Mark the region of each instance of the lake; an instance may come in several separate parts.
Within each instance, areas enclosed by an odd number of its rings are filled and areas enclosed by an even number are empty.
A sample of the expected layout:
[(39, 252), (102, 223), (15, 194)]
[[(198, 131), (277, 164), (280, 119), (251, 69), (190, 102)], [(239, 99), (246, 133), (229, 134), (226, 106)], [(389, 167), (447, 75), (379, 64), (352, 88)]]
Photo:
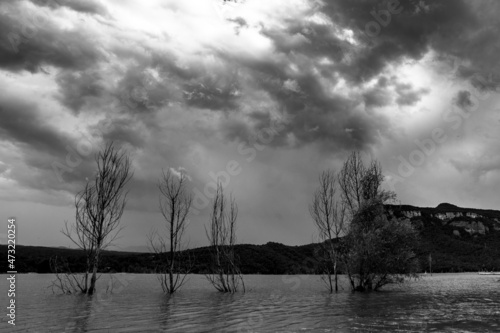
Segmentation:
[[(193, 274), (182, 290), (174, 296), (164, 295), (154, 275), (132, 274), (112, 274), (115, 281), (113, 294), (100, 293), (92, 298), (79, 295), (56, 295), (48, 287), (54, 275), (18, 274), (16, 289), (16, 327), (6, 323), (7, 289), (6, 274), (1, 279), (3, 317), (0, 332), (434, 332), (500, 332), (500, 276), (481, 276), (477, 274), (443, 274), (425, 275), (421, 279), (402, 286), (386, 287), (383, 291), (363, 294), (350, 292), (344, 278), (341, 291), (337, 294), (328, 294), (319, 276), (268, 276), (258, 275), (244, 276), (248, 292), (230, 295), (216, 292), (203, 276)], [(105, 290), (111, 275), (103, 275), (98, 285), (101, 291)]]

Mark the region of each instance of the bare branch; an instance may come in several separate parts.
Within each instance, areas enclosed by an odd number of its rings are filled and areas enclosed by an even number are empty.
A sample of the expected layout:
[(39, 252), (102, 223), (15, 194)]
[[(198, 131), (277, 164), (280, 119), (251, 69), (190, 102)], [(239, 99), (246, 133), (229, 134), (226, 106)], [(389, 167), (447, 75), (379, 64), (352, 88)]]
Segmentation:
[[(324, 274), (323, 279), (329, 288), (330, 292), (333, 292), (333, 282), (335, 282), (335, 291), (338, 291), (337, 263), (338, 255), (334, 243), (340, 235), (344, 232), (346, 208), (342, 201), (339, 205), (337, 194), (337, 178), (332, 170), (327, 170), (322, 173), (319, 178), (319, 186), (314, 194), (312, 203), (309, 208), (312, 217), (318, 229), (322, 248), (320, 252), (320, 263)], [(332, 282), (332, 272), (336, 280)]]
[[(115, 147), (113, 143), (109, 143), (96, 156), (97, 171), (95, 178), (87, 183), (82, 191), (75, 195), (75, 224), (70, 226), (66, 221), (62, 233), (66, 236), (85, 253), (87, 267), (82, 293), (92, 294), (95, 292), (95, 284), (98, 278), (97, 274), (101, 252), (112, 244), (122, 229), (119, 224), (125, 208), (127, 194), (125, 187), (132, 177), (130, 160), (126, 153)], [(88, 274), (92, 275), (88, 284)]]
[(187, 274), (191, 271), (192, 267), (190, 258), (181, 258), (181, 252), (184, 246), (182, 242), (183, 236), (188, 223), (187, 217), (192, 203), (192, 196), (186, 191), (187, 177), (182, 171), (178, 178), (168, 168), (167, 172), (162, 171), (162, 176), (158, 184), (159, 192), (160, 190), (159, 205), (160, 211), (166, 223), (166, 232), (165, 236), (161, 235), (157, 230), (153, 230), (148, 237), (150, 248), (159, 258), (160, 263), (157, 268), (158, 278), (164, 291), (171, 294), (178, 290), (186, 281)]
[(238, 259), (234, 250), (236, 243), (236, 224), (238, 212), (238, 208), (235, 200), (231, 195), (229, 199), (229, 207), (220, 182), (217, 185), (216, 195), (213, 201), (212, 208), (211, 221), (208, 229), (206, 228), (207, 237), (209, 241), (212, 260), (212, 271), (206, 276), (210, 283), (220, 292), (228, 292), (233, 293), (238, 291), (240, 283), (244, 292), (245, 290), (245, 284), (237, 263)]

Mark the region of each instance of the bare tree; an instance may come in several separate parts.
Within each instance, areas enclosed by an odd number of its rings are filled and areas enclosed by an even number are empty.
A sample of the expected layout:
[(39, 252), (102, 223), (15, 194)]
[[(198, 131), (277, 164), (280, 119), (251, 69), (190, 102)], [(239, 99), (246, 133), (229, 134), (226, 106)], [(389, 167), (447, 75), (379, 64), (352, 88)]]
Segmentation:
[(124, 188), (132, 176), (130, 159), (124, 151), (115, 147), (114, 143), (108, 143), (103, 150), (96, 155), (97, 171), (95, 179), (87, 182), (84, 189), (75, 196), (76, 219), (74, 225), (70, 225), (66, 222), (62, 233), (67, 237), (84, 252), (86, 260), (86, 271), (77, 286), (81, 292), (91, 295), (95, 292), (95, 288), (101, 253), (112, 243), (122, 229), (120, 222), (126, 203), (127, 193)]
[(191, 268), (190, 261), (185, 252), (181, 258), (181, 252), (184, 245), (182, 241), (183, 237), (188, 221), (187, 217), (192, 203), (192, 197), (186, 190), (187, 176), (182, 171), (178, 177), (172, 173), (169, 169), (165, 174), (164, 170), (158, 185), (160, 192), (160, 210), (166, 222), (166, 236), (159, 235), (157, 231), (152, 231), (148, 238), (150, 246), (154, 252), (160, 257), (160, 264), (158, 268), (159, 278), (163, 291), (171, 294), (181, 288)]
[[(54, 256), (49, 259), (49, 263), (51, 270), (55, 275), (55, 278), (49, 287), (51, 288), (53, 293), (73, 294), (76, 293), (85, 293), (85, 284), (88, 279), (88, 274), (78, 274), (72, 272), (67, 259)], [(112, 293), (115, 283), (115, 279), (110, 273), (107, 287), (104, 293)]]
[(72, 273), (68, 262), (64, 259), (60, 259), (56, 256), (50, 258), (49, 262), (51, 270), (55, 275), (55, 280), (51, 284), (51, 288), (53, 293), (60, 292), (64, 294), (72, 294), (76, 292), (84, 293), (86, 289), (85, 283), (88, 279), (88, 273), (83, 275), (77, 274)]
[(211, 272), (205, 276), (218, 291), (232, 293), (237, 292), (241, 283), (243, 291), (245, 291), (244, 281), (237, 263), (237, 257), (235, 253), (236, 235), (236, 223), (238, 212), (237, 204), (232, 196), (230, 196), (228, 205), (221, 183), (218, 182), (215, 197), (213, 201), (210, 225), (206, 232), (209, 241), (212, 260)]
[(362, 180), (366, 173), (366, 168), (361, 158), (360, 153), (355, 151), (351, 153), (351, 154), (345, 162), (338, 176), (338, 181), (341, 192), (341, 198), (347, 209), (351, 219), (360, 208), (363, 200), (362, 189), (362, 185), (361, 187)]
[(411, 225), (401, 223), (396, 219), (386, 214), (384, 205), (396, 198), (395, 193), (382, 189), (383, 176), (380, 165), (377, 161), (372, 161), (368, 167), (364, 165), (359, 153), (353, 152), (344, 164), (338, 178), (341, 192), (341, 198), (348, 209), (349, 217), (349, 227), (342, 242), (341, 257), (353, 291), (376, 290), (389, 283), (402, 282), (406, 278), (414, 277), (419, 264), (413, 251), (418, 244), (418, 235)]
[(346, 213), (346, 207), (342, 201), (339, 202), (336, 192), (337, 186), (337, 179), (332, 169), (322, 172), (319, 178), (319, 186), (314, 195), (312, 203), (309, 208), (312, 217), (318, 229), (322, 248), (320, 257), (323, 262), (322, 266), (326, 276), (324, 278), (330, 291), (333, 292), (332, 272), (334, 276), (335, 291), (338, 292), (338, 246), (335, 244), (344, 230)]

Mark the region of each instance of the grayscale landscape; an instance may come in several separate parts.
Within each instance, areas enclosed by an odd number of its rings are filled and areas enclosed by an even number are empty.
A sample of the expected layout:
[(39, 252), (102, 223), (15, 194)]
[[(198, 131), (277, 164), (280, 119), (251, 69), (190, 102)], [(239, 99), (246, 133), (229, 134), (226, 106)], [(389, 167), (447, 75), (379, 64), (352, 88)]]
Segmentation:
[(1, 332), (500, 332), (500, 119), (500, 2), (487, 0), (151, 0), (0, 0), (0, 248), (3, 254), (0, 262)]

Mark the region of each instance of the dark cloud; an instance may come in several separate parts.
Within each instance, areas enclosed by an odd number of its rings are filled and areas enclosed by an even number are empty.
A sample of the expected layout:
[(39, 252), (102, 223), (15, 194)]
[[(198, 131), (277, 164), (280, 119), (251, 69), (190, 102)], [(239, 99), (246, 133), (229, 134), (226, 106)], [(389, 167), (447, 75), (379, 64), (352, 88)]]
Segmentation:
[(235, 23), (235, 33), (238, 34), (240, 33), (241, 29), (248, 27), (248, 23), (242, 18), (240, 17), (238, 17), (234, 19), (228, 19), (228, 21)]
[[(88, 151), (92, 149), (92, 145), (88, 138), (83, 142), (72, 137), (50, 124), (50, 119), (42, 116), (41, 110), (33, 103), (26, 102), (10, 96), (0, 95), (0, 140), (5, 142), (9, 142), (19, 150), (19, 156), (23, 159), (23, 163), (12, 166), (10, 177), (21, 185), (30, 188), (42, 190), (46, 189), (57, 190), (70, 188), (76, 183), (80, 183), (92, 173), (89, 164), (92, 160), (92, 154)], [(54, 162), (63, 167), (58, 170), (65, 170), (58, 176), (54, 168)], [(84, 154), (76, 152), (80, 146)]]
[(73, 111), (78, 112), (86, 103), (90, 99), (98, 97), (102, 95), (105, 88), (100, 84), (101, 78), (99, 73), (90, 69), (89, 71), (82, 71), (78, 72), (70, 71), (62, 71), (56, 76), (56, 81), (59, 86), (59, 90), (61, 95), (60, 98), (61, 103)]
[(62, 29), (51, 22), (50, 17), (41, 16), (36, 20), (31, 19), (35, 13), (22, 13), (19, 8), (9, 6), (5, 12), (0, 12), (0, 30), (4, 32), (0, 36), (0, 68), (12, 71), (26, 70), (30, 72), (38, 72), (41, 66), (50, 65), (61, 68), (72, 69), (84, 69), (90, 67), (100, 59), (102, 59), (102, 55), (98, 48), (98, 44), (90, 39), (84, 32), (77, 30)]
[(463, 109), (467, 109), (473, 106), (474, 104), (471, 100), (471, 93), (468, 91), (459, 91), (455, 99), (455, 104), (459, 107)]
[[(434, 44), (438, 35), (451, 36), (459, 34), (476, 25), (475, 17), (464, 3), (449, 0), (430, 3), (423, 1), (401, 1), (402, 13), (392, 14), (390, 23), (382, 27), (379, 35), (373, 38), (367, 37), (365, 29), (367, 23), (375, 20), (371, 12), (379, 12), (387, 9), (388, 1), (340, 1), (326, 3), (323, 7), (315, 8), (330, 17), (334, 25), (321, 23), (314, 20), (288, 21), (286, 28), (269, 28), (264, 22), (261, 33), (272, 40), (276, 49), (276, 56), (272, 59), (262, 59), (242, 62), (242, 67), (247, 69), (255, 82), (255, 88), (266, 92), (283, 110), (289, 120), (283, 133), (294, 135), (299, 144), (317, 141), (330, 143), (336, 142), (335, 147), (357, 148), (366, 147), (377, 142), (381, 136), (390, 132), (387, 121), (384, 117), (352, 111), (359, 103), (346, 96), (337, 96), (333, 91), (325, 91), (322, 81), (335, 85), (339, 73), (352, 85), (364, 82), (381, 74), (388, 64), (394, 65), (410, 59), (420, 59)], [(392, 101), (390, 89), (394, 88), (396, 93), (395, 102), (402, 106), (415, 105), (429, 89), (415, 89), (408, 83), (394, 82), (385, 77), (381, 77), (377, 86), (363, 93), (365, 108), (388, 106)], [(244, 137), (266, 127), (266, 122), (257, 123), (243, 130), (244, 125), (237, 123), (228, 124), (226, 129), (232, 138), (239, 135), (243, 141), (249, 139)], [(337, 37), (344, 27), (351, 29), (360, 45), (350, 45), (348, 41)], [(211, 96), (210, 100), (219, 107), (216, 97), (202, 91), (201, 97)], [(326, 56), (332, 63), (318, 64)], [(292, 74), (289, 69), (291, 63), (298, 69)], [(275, 145), (283, 144), (286, 140), (276, 140)], [(320, 75), (311, 72), (320, 69)]]
[(110, 118), (100, 122), (96, 127), (100, 131), (104, 142), (109, 142), (126, 143), (135, 148), (140, 148), (144, 146), (146, 139), (144, 125), (139, 121), (135, 120), (132, 118)]
[(462, 5), (465, 6), (469, 13), (470, 19), (457, 22), (457, 33), (439, 34), (435, 39), (434, 48), (442, 53), (449, 54), (464, 60), (458, 72), (458, 76), (464, 79), (473, 79), (479, 75), (484, 78), (480, 81), (487, 82), (491, 76), (496, 77), (497, 83), (500, 72), (500, 67), (498, 61), (498, 55), (500, 51), (500, 43), (496, 37), (500, 32), (500, 22), (498, 19), (498, 13), (500, 9), (500, 3), (497, 1), (461, 1)]
[(363, 97), (366, 107), (380, 107), (388, 105), (391, 103), (391, 99), (390, 95), (386, 90), (378, 88), (375, 88), (370, 90), (363, 94)]
[(120, 103), (120, 109), (128, 113), (136, 113), (153, 112), (167, 105), (171, 101), (176, 100), (180, 98), (180, 93), (177, 87), (169, 81), (169, 77), (157, 77), (152, 74), (153, 68), (143, 65), (128, 68), (125, 74), (118, 84), (116, 93)]
[(37, 150), (48, 152), (52, 155), (63, 154), (65, 151), (65, 147), (70, 139), (60, 131), (48, 123), (48, 119), (42, 117), (38, 108), (34, 103), (25, 102), (15, 98), (3, 95), (0, 95), (0, 117), (2, 120), (0, 123), (0, 138), (11, 142), (17, 145), (26, 145)]
[(241, 140), (247, 143), (251, 142), (252, 135), (253, 131), (251, 127), (245, 122), (241, 120), (237, 121), (238, 120), (229, 120), (222, 126), (223, 132), (226, 138), (232, 141), (235, 140)]
[[(133, 1), (114, 1), (108, 8), (119, 7), (121, 15), (115, 20), (99, 0), (54, 0), (0, 1), (0, 71), (5, 72), (2, 81), (10, 91), (25, 89), (15, 98), (0, 93), (0, 139), (2, 143), (0, 173), (16, 182), (15, 188), (40, 193), (27, 199), (33, 201), (54, 194), (66, 202), (91, 178), (95, 169), (94, 155), (105, 142), (113, 141), (130, 152), (136, 173), (130, 184), (131, 194), (127, 209), (157, 211), (156, 181), (162, 169), (184, 167), (193, 179), (190, 186), (203, 190), (211, 172), (223, 169), (229, 159), (243, 160), (249, 156), (238, 151), (239, 143), (266, 145), (276, 149), (259, 152), (258, 163), (243, 165), (244, 174), (231, 179), (231, 184), (242, 203), (242, 219), (249, 221), (247, 229), (261, 230), (260, 226), (271, 228), (270, 237), (278, 237), (280, 230), (272, 232), (273, 227), (302, 225), (301, 210), (313, 189), (317, 174), (322, 169), (339, 166), (350, 149), (373, 153), (385, 164), (397, 164), (396, 154), (404, 156), (418, 148), (412, 139), (424, 140), (437, 124), (450, 136), (412, 177), (405, 180), (408, 194), (405, 200), (443, 195), (435, 185), (454, 176), (453, 167), (465, 176), (456, 183), (471, 186), (469, 175), (494, 177), (487, 179), (492, 190), (498, 174), (498, 115), (488, 120), (480, 118), (495, 108), (493, 99), (465, 125), (453, 132), (446, 120), (434, 117), (439, 112), (407, 112), (405, 106), (414, 106), (433, 88), (433, 97), (425, 100), (425, 109), (434, 110), (450, 104), (435, 97), (453, 92), (442, 87), (453, 77), (460, 90), (453, 101), (460, 107), (470, 108), (474, 99), (468, 91), (499, 91), (499, 1), (431, 0), (400, 0), (401, 13), (392, 15), (388, 24), (377, 23), (372, 13), (385, 13), (390, 0), (345, 0), (300, 2), (297, 10), (268, 12), (265, 6), (230, 20), (219, 20), (229, 31), (223, 31), (212, 18), (183, 2), (138, 8)], [(398, 71), (400, 65), (417, 64), (439, 82), (424, 89)], [(195, 37), (191, 40), (180, 40), (184, 35), (150, 26), (162, 9), (167, 8), (166, 16)], [(70, 161), (71, 166), (59, 178), (54, 165), (68, 166), (68, 156), (91, 140), (91, 151)], [(371, 38), (365, 29), (369, 22), (379, 25), (381, 32)], [(54, 96), (63, 108), (53, 113), (44, 107), (54, 104)], [(132, 25), (119, 19), (128, 15), (139, 15)], [(472, 192), (458, 185), (455, 196)], [(204, 30), (207, 22), (216, 24), (206, 35)], [(285, 192), (285, 201), (273, 200)], [(494, 197), (480, 194), (477, 201)], [(226, 40), (210, 39), (219, 33)], [(49, 118), (66, 112), (62, 119)], [(203, 235), (203, 222), (196, 227)], [(470, 135), (472, 125), (480, 129)], [(91, 137), (69, 131), (80, 130)], [(25, 193), (13, 191), (18, 199)], [(206, 219), (206, 210), (197, 218)]]
[(239, 89), (240, 89), (238, 75), (237, 71), (233, 71), (229, 68), (227, 68), (227, 72), (221, 72), (207, 73), (203, 76), (184, 84), (183, 91), (184, 99), (187, 105), (205, 109), (224, 111), (234, 110), (238, 109)]
[(416, 104), (422, 97), (424, 95), (431, 91), (427, 88), (422, 88), (414, 91), (412, 84), (406, 84), (398, 83), (395, 88), (396, 92), (397, 92), (398, 96), (396, 100), (397, 104), (401, 106), (411, 106)]
[(92, 0), (29, 0), (33, 3), (39, 6), (43, 6), (53, 8), (51, 9), (56, 9), (61, 7), (65, 7), (70, 9), (81, 13), (96, 14), (104, 16), (110, 15), (105, 7), (100, 1)]
[[(350, 97), (335, 93), (335, 89), (329, 89), (323, 84), (327, 82), (333, 86), (338, 82), (338, 77), (334, 77), (327, 69), (321, 76), (314, 72), (316, 60), (294, 51), (286, 54), (279, 54), (272, 58), (253, 60), (242, 60), (239, 67), (246, 69), (242, 76), (249, 77), (253, 88), (269, 97), (286, 121), (282, 130), (274, 137), (271, 146), (281, 146), (290, 144), (288, 139), (292, 134), (294, 146), (318, 142), (329, 149), (343, 149), (364, 148), (378, 141), (381, 134), (385, 133), (386, 129), (378, 126), (386, 126), (386, 120), (374, 114), (366, 114), (361, 116), (352, 110), (360, 103)], [(222, 125), (232, 140), (236, 137), (245, 142), (251, 142), (254, 135), (269, 127), (269, 117), (263, 117), (261, 110), (251, 114), (251, 122), (246, 124), (239, 122), (233, 122)], [(298, 69), (292, 73), (289, 69), (292, 64)], [(367, 131), (366, 135), (353, 131)]]
[(500, 91), (500, 68), (495, 68), (487, 74), (485, 73), (475, 73), (470, 76), (469, 80), (472, 86), (482, 92), (495, 91)]
[(344, 50), (346, 46), (346, 42), (340, 39), (333, 34), (332, 28), (328, 25), (307, 21), (290, 21), (285, 29), (273, 29), (264, 27), (260, 33), (272, 39), (277, 50), (285, 54), (293, 53), (297, 53), (316, 58), (327, 56), (336, 61), (342, 60), (344, 56)]
[[(379, 13), (379, 20), (389, 19), (382, 17), (389, 6), (389, 1), (340, 0), (313, 7), (304, 16), (320, 13), (330, 18), (333, 25), (315, 20), (285, 20), (287, 26), (274, 28), (263, 22), (260, 33), (272, 40), (276, 51), (273, 57), (268, 59), (233, 59), (224, 54), (219, 54), (226, 62), (226, 70), (232, 66), (227, 64), (236, 62), (243, 77), (247, 79), (253, 88), (269, 97), (288, 121), (271, 145), (287, 145), (286, 137), (293, 135), (298, 145), (314, 142), (320, 142), (333, 149), (343, 148), (347, 149), (368, 147), (378, 142), (382, 135), (390, 135), (391, 130), (387, 119), (370, 112), (369, 108), (387, 106), (394, 102), (401, 106), (412, 106), (419, 102), (424, 95), (431, 91), (427, 88), (414, 88), (412, 84), (383, 76), (379, 78), (376, 86), (362, 93), (362, 98), (367, 112), (353, 110), (360, 104), (349, 96), (336, 95), (334, 90), (325, 89), (324, 81), (334, 86), (341, 76), (351, 86), (364, 83), (382, 74), (388, 65), (396, 65), (412, 59), (419, 60), (433, 48), (438, 57), (455, 56), (467, 58), (467, 53), (460, 52), (462, 45), (454, 41), (459, 40), (472, 42), (471, 32), (480, 28), (479, 11), (463, 1), (400, 1), (401, 12), (390, 16), (388, 24), (377, 23), (381, 32), (376, 36), (368, 37), (366, 27), (369, 22), (378, 22), (372, 13)], [(233, 86), (227, 76), (216, 71), (214, 76), (204, 76), (198, 72), (183, 88), (186, 105), (199, 108), (238, 112), (244, 100), (233, 92), (245, 87), (239, 78)], [(250, 114), (250, 121), (232, 119), (222, 124), (222, 130), (230, 140), (238, 139), (249, 143), (255, 134), (269, 126), (270, 113), (258, 111)], [(339, 38), (345, 28), (351, 29), (359, 45), (350, 44), (347, 40)], [(248, 23), (240, 20), (235, 22), (244, 28)], [(448, 45), (447, 49), (442, 45), (443, 39)], [(295, 71), (289, 70), (293, 64)]]
[(380, 88), (384, 88), (388, 86), (389, 82), (389, 79), (385, 76), (381, 76), (378, 81), (378, 83), (377, 83)]
[[(10, 176), (14, 180), (21, 186), (26, 188), (44, 191), (65, 191), (74, 194), (82, 188), (87, 178), (92, 178), (95, 169), (94, 160), (94, 155), (95, 151), (88, 155), (83, 155), (79, 154), (74, 146), (69, 145), (67, 151), (59, 155), (51, 155), (46, 152), (37, 150), (27, 147), (21, 150), (23, 163), (18, 165), (13, 166)], [(70, 165), (67, 161), (67, 155), (71, 156), (70, 163), (76, 163)]]
[[(339, 0), (325, 3), (326, 5), (322, 10), (336, 23), (353, 31), (355, 39), (362, 43), (358, 46), (351, 46), (355, 52), (351, 62), (341, 64), (338, 68), (342, 71), (343, 75), (355, 83), (365, 81), (381, 72), (387, 64), (396, 63), (404, 59), (419, 59), (427, 52), (430, 47), (438, 47), (436, 41), (443, 38), (452, 39), (461, 35), (471, 26), (477, 26), (477, 20), (466, 5), (461, 1), (444, 0), (440, 1), (399, 1), (401, 10), (399, 14), (386, 15), (389, 1), (371, 0), (367, 1), (355, 0)], [(372, 13), (379, 17), (383, 24), (377, 22)], [(376, 35), (375, 25), (380, 28)]]
[[(147, 57), (143, 57), (142, 63), (146, 66), (157, 69), (161, 76), (167, 78), (174, 79), (174, 78), (187, 81), (191, 80), (195, 80), (200, 77), (206, 76), (209, 71), (202, 63), (189, 63), (183, 66), (183, 59), (173, 54), (167, 50), (161, 50), (151, 49), (147, 48)], [(134, 55), (134, 59), (139, 56)]]
[(370, 151), (375, 144), (383, 137), (391, 137), (389, 121), (385, 116), (376, 116), (371, 114), (360, 112), (354, 113), (354, 112), (349, 115), (343, 130), (350, 136), (349, 142), (351, 144), (343, 149), (349, 151), (349, 150)]
[(374, 87), (369, 89), (363, 94), (364, 101), (366, 107), (380, 107), (392, 104), (393, 100), (392, 96), (394, 91), (396, 94), (395, 99), (395, 103), (400, 106), (411, 106), (416, 104), (424, 95), (429, 93), (431, 89), (425, 88), (415, 89), (411, 83), (402, 83), (398, 77), (394, 76), (389, 78), (381, 76)]

